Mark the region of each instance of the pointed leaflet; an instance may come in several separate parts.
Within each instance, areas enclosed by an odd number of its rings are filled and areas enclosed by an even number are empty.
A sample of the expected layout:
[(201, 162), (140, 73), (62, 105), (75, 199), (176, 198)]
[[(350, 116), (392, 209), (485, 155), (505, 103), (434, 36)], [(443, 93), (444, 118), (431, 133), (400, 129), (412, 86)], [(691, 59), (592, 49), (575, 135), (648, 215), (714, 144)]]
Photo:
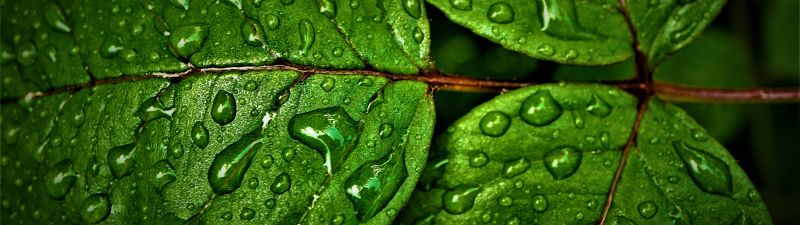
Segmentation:
[[(420, 222), (431, 222), (435, 224), (490, 223), (548, 224), (555, 223), (591, 224), (598, 220), (623, 149), (636, 115), (637, 102), (635, 98), (620, 90), (600, 85), (567, 84), (563, 85), (541, 85), (509, 92), (479, 106), (453, 124), (443, 136), (438, 137), (431, 153), (434, 157), (416, 192), (399, 218), (399, 224), (414, 224)], [(756, 221), (770, 222), (769, 215), (757, 191), (731, 157), (716, 141), (693, 133), (706, 133), (681, 110), (654, 98), (650, 103), (639, 131), (637, 148), (631, 150), (608, 217), (608, 222), (624, 224), (711, 224), (734, 221), (743, 215)], [(543, 92), (549, 92), (553, 102), (563, 109), (560, 117), (548, 123), (528, 123), (519, 113), (529, 98), (541, 98)], [(507, 133), (500, 136), (485, 135), (481, 132), (483, 116), (499, 111), (505, 112), (512, 118)], [(597, 99), (604, 99), (608, 113), (597, 113)], [(530, 165), (521, 167), (520, 159), (529, 161)], [(716, 202), (712, 207), (703, 202)]]
[[(295, 224), (301, 221), (316, 221), (340, 218), (345, 223), (389, 224), (409, 197), (421, 172), (433, 126), (433, 110), (426, 84), (406, 81), (392, 82), (385, 78), (354, 75), (312, 75), (302, 82), (291, 85), (301, 74), (291, 71), (232, 73), (188, 77), (173, 84), (163, 78), (94, 86), (71, 94), (61, 94), (34, 99), (30, 102), (5, 103), (0, 110), (4, 122), (0, 139), (2, 178), (0, 199), (16, 206), (0, 210), (0, 223), (58, 221), (62, 218), (79, 223), (148, 224), (174, 224), (203, 222), (212, 224), (249, 222), (264, 224)], [(342, 157), (335, 160), (332, 174), (327, 174), (323, 154), (289, 135), (289, 122), (294, 116), (324, 108), (338, 108), (354, 120), (358, 141), (342, 150)], [(381, 164), (387, 155), (392, 155), (391, 166), (380, 167), (390, 175), (376, 174), (388, 189), (371, 189), (375, 195), (365, 195), (362, 202), (350, 201), (344, 186), (350, 177), (369, 177), (370, 172), (357, 169)], [(235, 116), (220, 126), (212, 110), (217, 93), (229, 93), (236, 99)], [(207, 141), (202, 149), (195, 145), (192, 131), (197, 123), (205, 127)], [(282, 105), (273, 109), (273, 103), (286, 89), (291, 93)], [(146, 112), (169, 108), (170, 112), (148, 117)], [(379, 132), (384, 124), (392, 124), (392, 132)], [(321, 84), (332, 80), (333, 86), (324, 89)], [(333, 206), (341, 210), (330, 211)]]

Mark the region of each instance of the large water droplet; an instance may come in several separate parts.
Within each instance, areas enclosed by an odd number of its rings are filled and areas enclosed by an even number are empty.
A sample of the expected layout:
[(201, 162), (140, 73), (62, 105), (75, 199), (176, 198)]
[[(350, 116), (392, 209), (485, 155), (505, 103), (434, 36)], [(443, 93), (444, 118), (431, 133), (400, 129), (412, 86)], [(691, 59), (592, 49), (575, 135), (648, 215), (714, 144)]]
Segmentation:
[(560, 117), (562, 113), (562, 108), (553, 98), (548, 90), (539, 90), (526, 99), (523, 103), (520, 109), (520, 116), (522, 120), (529, 124), (536, 126), (543, 126), (551, 123)]
[(172, 165), (166, 160), (161, 160), (154, 164), (150, 170), (150, 173), (148, 179), (151, 184), (160, 192), (161, 192), (166, 185), (173, 182), (177, 179), (176, 174)]
[(111, 172), (116, 178), (120, 178), (125, 176), (131, 173), (135, 166), (136, 162), (134, 158), (135, 148), (135, 144), (130, 144), (117, 146), (109, 150), (107, 154), (107, 161)]
[(488, 136), (497, 137), (501, 136), (506, 133), (511, 123), (510, 117), (505, 113), (501, 111), (491, 111), (493, 112), (486, 113), (481, 120), (479, 125), (481, 130), (483, 134)]
[(180, 57), (187, 59), (192, 55), (201, 49), (206, 39), (208, 31), (203, 25), (189, 25), (178, 28), (170, 33), (169, 41), (169, 45), (172, 50)]
[(211, 116), (214, 121), (221, 125), (225, 125), (233, 121), (235, 117), (236, 113), (236, 100), (232, 94), (228, 92), (223, 90), (219, 90), (215, 96), (212, 103), (211, 110)]
[(134, 115), (140, 119), (143, 124), (156, 119), (164, 117), (170, 119), (175, 111), (174, 107), (170, 108), (164, 107), (159, 100), (158, 102), (156, 97), (151, 97), (142, 102), (134, 113)]
[(337, 10), (336, 3), (332, 0), (319, 0), (315, 1), (319, 4), (320, 13), (321, 13), (330, 19), (332, 19), (336, 16)]
[(577, 172), (581, 163), (582, 157), (582, 152), (574, 148), (570, 147), (560, 147), (550, 151), (544, 156), (543, 161), (546, 168), (554, 178), (554, 179), (559, 180), (564, 179), (569, 177)]
[(651, 219), (655, 216), (658, 211), (657, 205), (652, 201), (646, 201), (641, 203), (640, 203), (637, 208), (638, 208), (639, 215), (646, 219)]
[(594, 38), (594, 34), (589, 32), (579, 25), (574, 3), (574, 0), (536, 0), (538, 11), (539, 21), (541, 26), (540, 30), (548, 34), (562, 39), (571, 40), (589, 39)]
[(55, 165), (47, 174), (44, 179), (45, 184), (45, 188), (47, 192), (52, 198), (57, 199), (62, 199), (70, 190), (74, 184), (77, 178), (77, 174), (73, 170), (71, 161), (67, 159), (60, 162)]
[(700, 189), (706, 192), (716, 194), (727, 196), (731, 196), (733, 191), (731, 174), (727, 164), (720, 159), (708, 153), (687, 145), (684, 141), (679, 140), (673, 142), (673, 146), (681, 159), (689, 170), (689, 174)]
[(355, 208), (356, 216), (361, 222), (365, 222), (371, 218), (386, 206), (405, 181), (407, 176), (407, 173), (405, 165), (403, 148), (397, 148), (400, 150), (393, 151), (379, 159), (371, 161), (362, 165), (348, 177), (344, 185), (345, 192)]
[(44, 14), (45, 19), (48, 25), (50, 25), (53, 29), (64, 32), (70, 32), (71, 30), (61, 9), (58, 5), (52, 3), (47, 5)]
[(519, 158), (519, 159), (508, 161), (504, 163), (503, 174), (504, 177), (509, 178), (514, 177), (526, 171), (527, 171), (530, 166), (530, 162), (524, 158)]
[(279, 195), (284, 193), (288, 191), (291, 187), (291, 179), (288, 173), (284, 172), (283, 172), (274, 179), (270, 187), (270, 190), (275, 194)]
[(472, 0), (451, 0), (449, 1), (453, 8), (455, 8), (461, 10), (471, 10), (472, 8)]
[(482, 167), (487, 164), (489, 160), (487, 155), (483, 152), (477, 152), (473, 154), (472, 154), (470, 158), (469, 164), (471, 167), (475, 167), (477, 168)]
[(191, 132), (191, 138), (193, 142), (198, 148), (203, 149), (208, 145), (209, 141), (209, 134), (207, 129), (204, 124), (200, 121), (199, 121), (194, 124), (192, 129)]
[(460, 186), (454, 189), (448, 190), (442, 195), (443, 204), (445, 211), (451, 214), (457, 215), (462, 214), (471, 209), (474, 205), (474, 201), (476, 197), (480, 191), (480, 187), (464, 186)]
[(357, 124), (347, 113), (343, 108), (337, 106), (328, 108), (319, 109), (296, 115), (290, 119), (288, 128), (290, 134), (293, 138), (310, 147), (320, 153), (324, 159), (324, 164), (327, 170), (328, 174), (331, 174), (334, 166), (338, 164), (344, 157), (345, 151), (353, 145), (357, 137)]
[(250, 21), (246, 20), (241, 23), (240, 28), (241, 34), (243, 39), (245, 43), (251, 46), (257, 47), (261, 47), (262, 43), (259, 35), (264, 33), (258, 24), (249, 22)]
[(110, 213), (111, 209), (111, 203), (107, 195), (103, 194), (96, 194), (90, 196), (82, 201), (80, 210), (80, 214), (83, 221), (89, 224), (92, 224), (100, 222), (106, 219)]
[(503, 24), (511, 23), (514, 19), (514, 12), (512, 8), (508, 3), (502, 2), (498, 2), (491, 5), (488, 10), (487, 15), (488, 19), (493, 22)]
[(532, 205), (534, 210), (538, 212), (543, 212), (547, 210), (549, 203), (546, 197), (546, 196), (540, 194), (538, 195), (534, 195), (532, 198)]
[(310, 20), (304, 19), (299, 22), (299, 29), (300, 41), (301, 43), (300, 48), (301, 54), (307, 53), (311, 48), (315, 40), (315, 34), (313, 25)]
[(403, 0), (402, 3), (404, 9), (406, 13), (410, 16), (415, 19), (419, 19), (421, 16), (421, 4), (419, 0)]
[(597, 95), (593, 95), (593, 97), (586, 109), (589, 113), (595, 116), (601, 117), (605, 117), (609, 115), (610, 114), (612, 110), (612, 106), (602, 98), (601, 97)]
[(383, 138), (388, 138), (393, 132), (394, 127), (392, 124), (388, 123), (383, 123), (379, 128), (379, 135)]
[(256, 154), (257, 150), (262, 146), (263, 142), (260, 137), (261, 128), (256, 128), (233, 143), (227, 146), (215, 156), (208, 171), (208, 180), (211, 187), (216, 194), (221, 195), (231, 193), (240, 187), (246, 172), (250, 166), (252, 160)]

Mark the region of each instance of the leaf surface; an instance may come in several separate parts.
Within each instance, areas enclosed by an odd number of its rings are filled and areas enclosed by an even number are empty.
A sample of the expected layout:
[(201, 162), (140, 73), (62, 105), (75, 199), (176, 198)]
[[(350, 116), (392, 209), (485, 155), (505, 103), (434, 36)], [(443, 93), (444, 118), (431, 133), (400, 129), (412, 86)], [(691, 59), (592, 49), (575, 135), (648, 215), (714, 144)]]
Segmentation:
[(97, 86), (69, 94), (60, 94), (2, 106), (2, 181), (2, 223), (33, 223), (48, 221), (63, 223), (146, 224), (230, 224), (291, 224), (335, 221), (339, 224), (386, 224), (393, 219), (411, 193), (422, 170), (433, 128), (433, 106), (426, 84), (359, 75), (311, 75), (307, 78), (294, 71), (256, 71), (194, 76), (172, 83), (164, 79), (150, 79)]
[[(625, 92), (608, 86), (581, 84), (540, 85), (509, 92), (477, 107), (450, 127), (446, 133), (436, 139), (431, 153), (432, 157), (414, 195), (398, 220), (399, 224), (547, 224), (556, 223), (589, 224), (598, 221), (624, 147), (637, 113), (637, 100)], [(610, 224), (709, 224), (756, 221), (771, 223), (769, 215), (757, 192), (744, 173), (721, 145), (714, 140), (680, 109), (654, 98), (649, 104), (638, 133), (637, 144), (630, 152), (608, 217)]]

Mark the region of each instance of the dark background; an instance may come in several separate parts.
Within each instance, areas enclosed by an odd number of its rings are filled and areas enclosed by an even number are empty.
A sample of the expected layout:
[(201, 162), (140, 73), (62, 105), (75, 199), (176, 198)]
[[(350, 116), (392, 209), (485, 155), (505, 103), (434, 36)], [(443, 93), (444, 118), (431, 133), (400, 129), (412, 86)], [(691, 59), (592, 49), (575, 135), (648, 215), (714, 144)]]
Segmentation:
[[(697, 40), (671, 58), (655, 72), (655, 80), (704, 87), (744, 88), (749, 87), (800, 87), (799, 45), (800, 23), (798, 0), (729, 0), (719, 15)], [(800, 161), (800, 109), (800, 104), (793, 103), (773, 104), (752, 104), (678, 103), (719, 141), (724, 144), (760, 191), (776, 224), (800, 224)], [(609, 66), (597, 67), (584, 67), (561, 65), (552, 62), (536, 60), (522, 54), (503, 49), (499, 45), (473, 34), (468, 30), (451, 22), (437, 8), (427, 5), (427, 11), (431, 22), (432, 54), (438, 68), (446, 73), (478, 77), (490, 77), (494, 79), (529, 81), (535, 82), (611, 80), (631, 79), (634, 75), (633, 64), (629, 61)], [(436, 134), (440, 133), (457, 119), (479, 104), (493, 98), (496, 94), (488, 94), (438, 91), (435, 95), (437, 113)]]

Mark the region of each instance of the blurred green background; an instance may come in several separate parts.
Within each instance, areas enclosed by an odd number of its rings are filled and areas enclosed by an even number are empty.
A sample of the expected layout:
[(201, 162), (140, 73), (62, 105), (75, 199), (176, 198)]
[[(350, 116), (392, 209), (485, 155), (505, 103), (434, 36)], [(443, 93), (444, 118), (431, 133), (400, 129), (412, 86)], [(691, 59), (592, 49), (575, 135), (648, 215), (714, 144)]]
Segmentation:
[[(722, 12), (706, 30), (700, 38), (659, 67), (655, 74), (655, 80), (694, 86), (730, 88), (757, 87), (800, 87), (799, 43), (800, 9), (799, 0), (729, 0)], [(800, 160), (800, 104), (742, 104), (678, 103), (719, 141), (724, 144), (760, 191), (773, 217), (775, 224), (800, 224), (800, 163), (793, 161)], [(445, 73), (493, 79), (528, 81), (532, 82), (621, 80), (633, 78), (634, 69), (632, 61), (602, 67), (584, 67), (561, 65), (552, 62), (536, 60), (525, 55), (507, 50), (451, 22), (437, 9), (428, 5), (427, 10), (431, 21), (432, 53), (437, 67)], [(441, 133), (451, 124), (475, 106), (492, 98), (496, 93), (470, 93), (439, 91), (435, 95), (437, 113), (436, 134)]]

